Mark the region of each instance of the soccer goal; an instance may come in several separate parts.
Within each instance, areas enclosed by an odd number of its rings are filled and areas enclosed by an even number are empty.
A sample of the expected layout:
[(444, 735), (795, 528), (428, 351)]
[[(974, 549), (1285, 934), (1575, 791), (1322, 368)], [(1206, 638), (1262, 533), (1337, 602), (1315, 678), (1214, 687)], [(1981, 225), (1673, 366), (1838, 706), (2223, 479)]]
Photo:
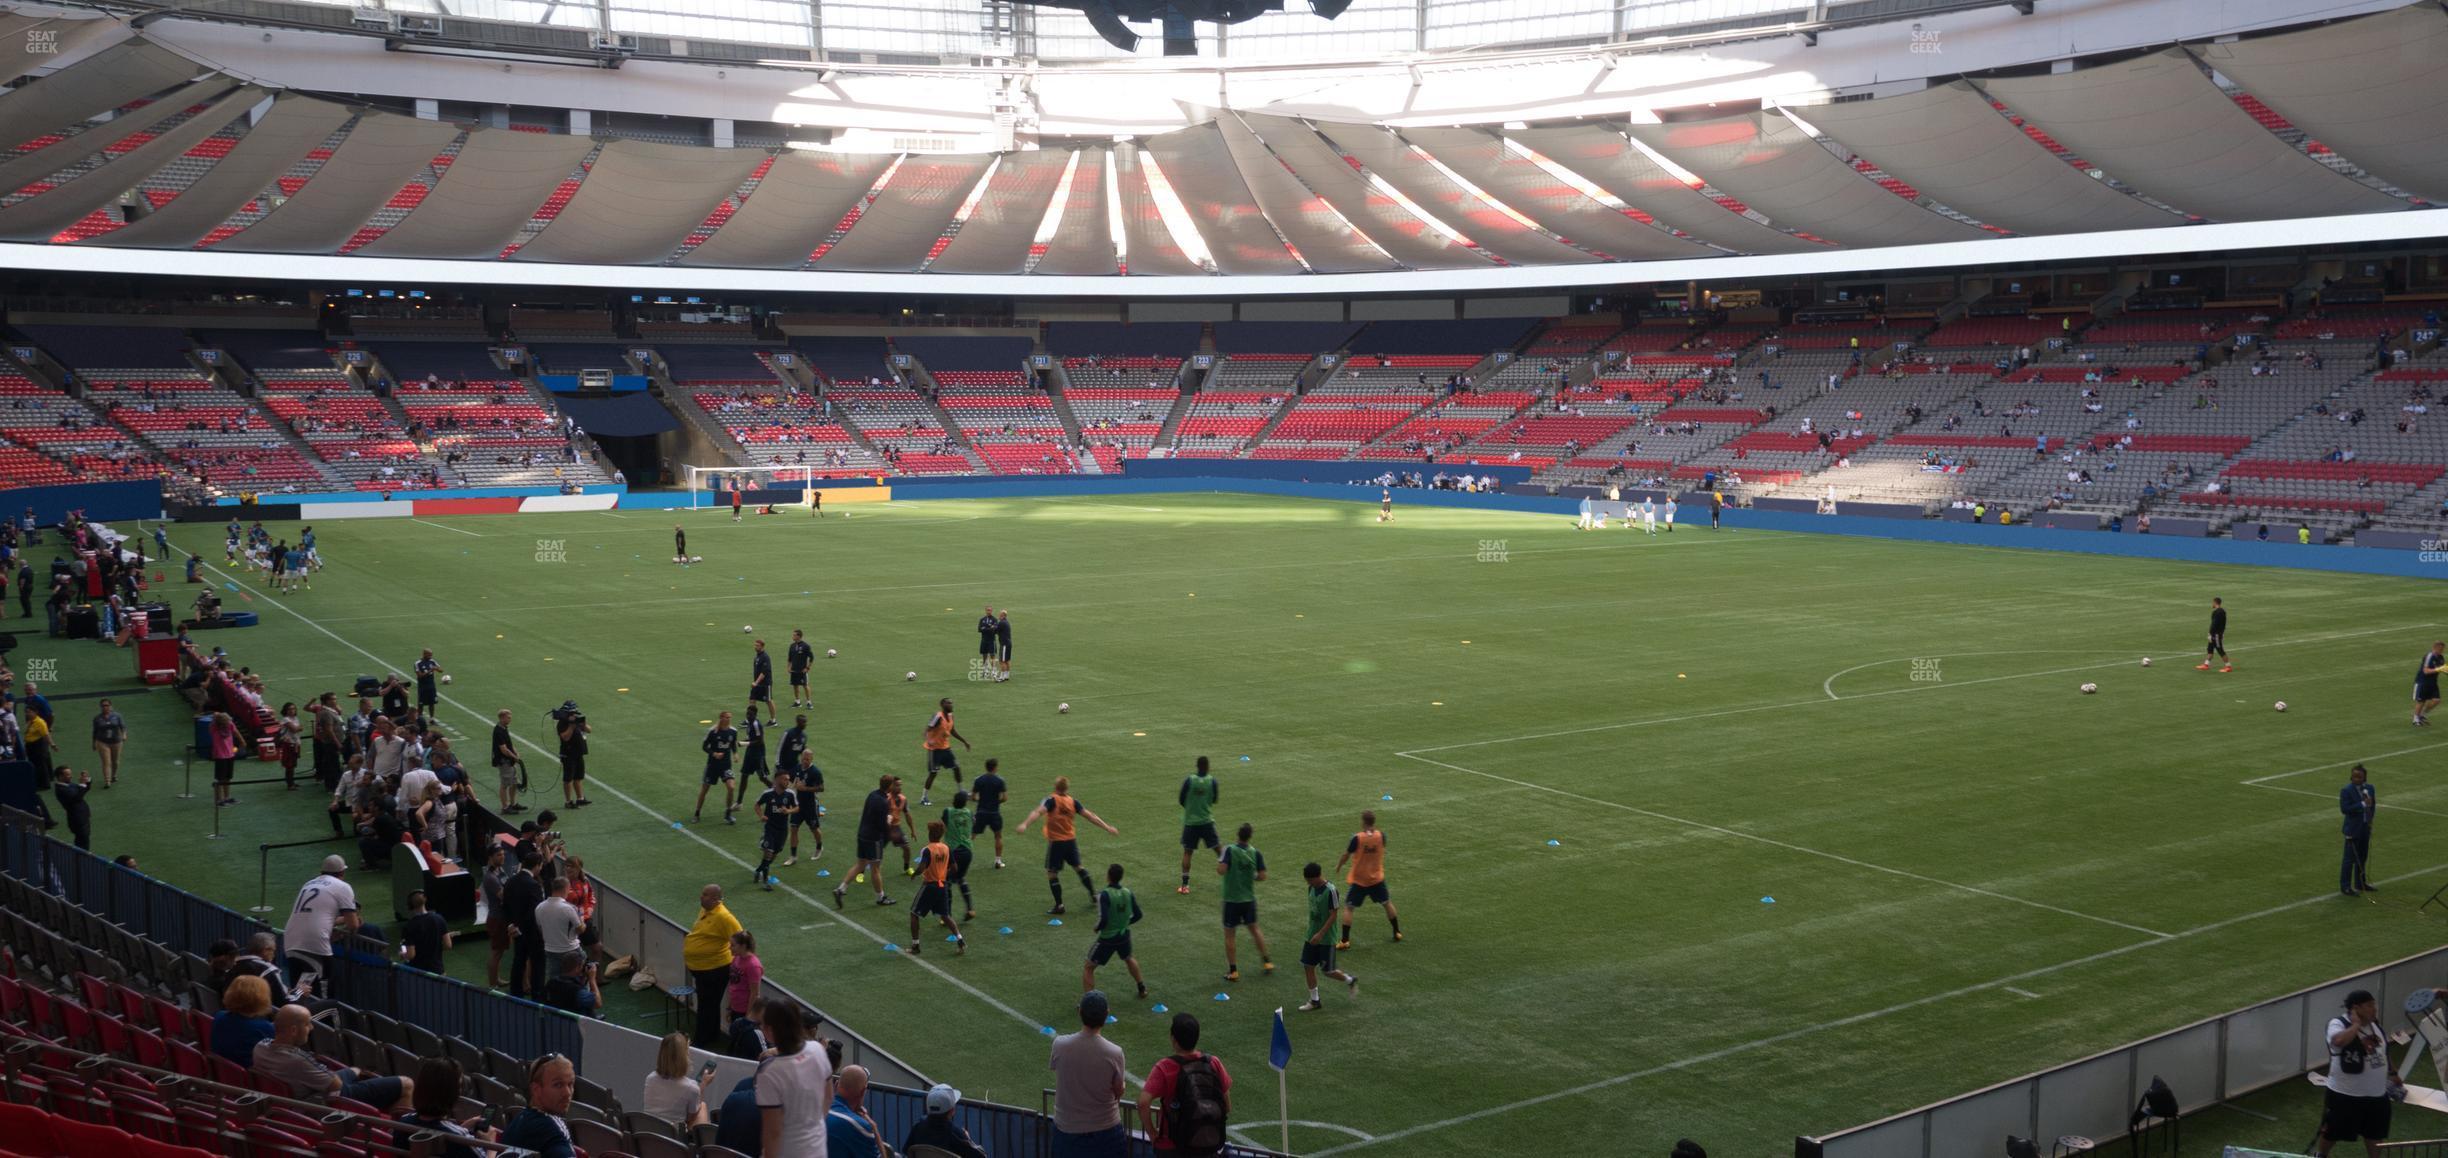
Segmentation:
[(748, 466), (723, 465), (709, 466), (682, 464), (683, 478), (690, 497), (689, 508), (728, 507), (734, 492), (793, 492), (799, 497), (788, 501), (798, 505), (810, 505), (812, 488), (832, 481), (842, 481), (851, 476), (803, 464), (775, 464)]

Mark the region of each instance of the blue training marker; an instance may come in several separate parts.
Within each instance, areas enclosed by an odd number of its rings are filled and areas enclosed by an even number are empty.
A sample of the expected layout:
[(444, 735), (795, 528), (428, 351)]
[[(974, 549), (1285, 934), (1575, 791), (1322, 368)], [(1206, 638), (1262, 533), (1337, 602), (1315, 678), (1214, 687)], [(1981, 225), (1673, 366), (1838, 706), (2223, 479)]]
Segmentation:
[(1546, 845), (1550, 847), (1560, 847), (1561, 841), (1553, 838), (1546, 841)]
[(1008, 936), (1013, 934), (1014, 930), (1009, 926), (1003, 926), (998, 929), (999, 934)]
[(958, 943), (960, 939), (959, 935), (954, 934), (945, 936), (945, 941), (948, 943)]
[(1151, 1006), (1151, 1013), (1160, 1014), (1168, 1012), (1168, 1007), (1161, 1003)]
[(1761, 899), (1761, 903), (1771, 905), (1776, 904), (1775, 899), (1771, 896), (1763, 896)]
[(671, 823), (671, 827), (675, 830), (681, 830), (685, 828), (682, 822), (675, 821)]
[(1243, 755), (1239, 757), (1240, 762), (1250, 762), (1251, 757), (1247, 755)]
[(1045, 1036), (1057, 1036), (1056, 1032), (1052, 1026), (1041, 1026), (1040, 1033)]
[(1059, 918), (1054, 918), (1049, 920), (1047, 924), (1050, 926), (1061, 926), (1065, 923)]
[(1106, 1024), (1110, 1025), (1119, 1023), (1118, 1016), (1109, 1014), (1108, 1020)]
[(1229, 1002), (1232, 996), (1228, 993), (1220, 992), (1214, 995), (1215, 1002)]
[(830, 877), (831, 874), (829, 869), (818, 869), (816, 875), (820, 877)]
[(891, 952), (900, 952), (900, 946), (888, 942), (882, 946), (884, 951)]
[(1389, 794), (1381, 795), (1381, 801), (1391, 802), (1394, 798)]

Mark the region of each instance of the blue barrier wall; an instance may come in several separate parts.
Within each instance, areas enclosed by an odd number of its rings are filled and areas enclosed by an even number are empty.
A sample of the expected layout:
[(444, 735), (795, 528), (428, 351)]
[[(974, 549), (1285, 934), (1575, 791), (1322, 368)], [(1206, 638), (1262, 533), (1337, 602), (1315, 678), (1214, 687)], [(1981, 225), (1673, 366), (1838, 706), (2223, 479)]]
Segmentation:
[(0, 508), (13, 516), (29, 506), (43, 525), (55, 524), (69, 509), (83, 509), (92, 520), (111, 521), (161, 518), (164, 509), (160, 484), (153, 480), (13, 488), (0, 497)]

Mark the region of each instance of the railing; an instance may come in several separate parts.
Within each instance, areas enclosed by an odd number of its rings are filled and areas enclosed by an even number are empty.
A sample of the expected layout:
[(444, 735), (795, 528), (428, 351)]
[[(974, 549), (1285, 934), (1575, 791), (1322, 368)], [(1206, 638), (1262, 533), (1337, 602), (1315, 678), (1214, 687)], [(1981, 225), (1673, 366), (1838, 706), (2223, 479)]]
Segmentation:
[(179, 952), (203, 956), (213, 941), (225, 939), (243, 943), (255, 933), (269, 930), (262, 922), (45, 835), (41, 819), (16, 809), (0, 807), (0, 871), (49, 891), (66, 901), (124, 927), (128, 932)]
[[(2326, 1046), (2315, 1046), (2328, 1019), (2339, 1012), (2344, 994), (2357, 988), (2374, 992), (2382, 1009), (2400, 1009), (2408, 992), (2437, 986), (2448, 971), (2448, 947), (2423, 953), (2204, 1020), (2075, 1061), (1833, 1134), (1795, 1139), (1795, 1158), (1942, 1158), (1995, 1152), (2001, 1133), (2045, 1140), (2075, 1134), (2105, 1143), (2127, 1135), (2134, 1110), (2154, 1077), (2162, 1078), (2176, 1094), (2183, 1114), (2300, 1077), (2326, 1061)], [(2410, 1151), (2431, 1158), (2439, 1151)]]

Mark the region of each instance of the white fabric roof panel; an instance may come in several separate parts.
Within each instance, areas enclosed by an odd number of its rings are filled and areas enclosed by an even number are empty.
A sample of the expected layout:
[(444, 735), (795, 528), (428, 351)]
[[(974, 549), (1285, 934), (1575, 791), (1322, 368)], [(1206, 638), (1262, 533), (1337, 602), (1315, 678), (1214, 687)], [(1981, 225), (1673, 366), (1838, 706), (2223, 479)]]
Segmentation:
[(243, 114), (268, 94), (262, 89), (250, 86), (236, 89), (186, 121), (54, 189), (0, 211), (0, 239), (45, 240), (106, 205)]
[(219, 243), (214, 249), (247, 252), (330, 253), (346, 243), (363, 224), (456, 138), (460, 130), (451, 124), (386, 114), (363, 116), (341, 144), (299, 192), (254, 225)]
[(143, 40), (135, 39), (107, 48), (79, 63), (0, 94), (0, 148), (11, 147), (104, 113), (212, 71)]
[(658, 264), (764, 161), (766, 154), (757, 150), (721, 149), (620, 140), (605, 145), (581, 186), (556, 218), (513, 256), (516, 261)]
[(1118, 273), (1106, 192), (1107, 149), (1096, 147), (1081, 149), (1056, 229), (1032, 272), (1051, 275), (1106, 276)]
[(1410, 212), (1392, 198), (1373, 189), (1304, 122), (1285, 117), (1243, 113), (1244, 123), (1303, 183), (1385, 253), (1404, 266), (1419, 269), (1480, 268), (1489, 263), (1486, 255), (1456, 242)]
[(2332, 171), (2264, 129), (2212, 82), (2183, 51), (2170, 51), (2059, 75), (1982, 80), (1978, 86), (2112, 177), (2182, 211), (2230, 222), (2404, 209), (2406, 203)]
[(908, 155), (845, 236), (813, 264), (815, 269), (884, 272), (908, 272), (918, 270), (992, 160), (993, 154), (927, 155)]
[(857, 205), (898, 155), (808, 151), (781, 153), (744, 202), (712, 236), (680, 259), (680, 265), (780, 269), (799, 269), (853, 206)]
[(1515, 132), (1508, 135), (1627, 204), (1696, 239), (1744, 254), (1773, 254), (1821, 251), (1828, 247), (1779, 231), (1716, 203), (1660, 165), (1626, 140), (1620, 124), (1592, 124)]
[(355, 114), (350, 108), (332, 102), (284, 94), (220, 161), (166, 204), (137, 221), (88, 243), (118, 246), (175, 249), (190, 248), (259, 195), (300, 158), (318, 146)]
[(1712, 250), (1636, 220), (1593, 199), (1506, 146), (1501, 137), (1480, 128), (1402, 129), (1402, 135), (1496, 200), (1534, 220), (1545, 230), (1618, 259), (1682, 258), (1712, 256)]
[(354, 252), (371, 256), (457, 259), (494, 259), (520, 233), (535, 212), (595, 147), (591, 137), (481, 129), (472, 131), (451, 164), (422, 201), (397, 226)]
[(1142, 143), (1181, 200), (1221, 273), (1229, 274), (1295, 274), (1304, 272), (1257, 203), (1216, 126), (1210, 123), (1148, 138)]
[(1141, 275), (1198, 275), (1206, 271), (1186, 255), (1162, 218), (1139, 160), (1139, 150), (1131, 143), (1119, 143), (1113, 153), (1123, 231), (1124, 257), (1129, 273)]
[(134, 135), (155, 129), (160, 124), (239, 86), (236, 79), (216, 75), (191, 83), (144, 106), (97, 125), (93, 125), (58, 142), (0, 164), (0, 190), (14, 191), (66, 169)]
[(2448, 98), (2448, 15), (2436, 4), (2420, 3), (2383, 13), (2283, 35), (2196, 46), (2195, 53), (2250, 94), (2351, 161), (2392, 184), (2438, 203), (2448, 203), (2448, 120), (2441, 115)]
[(1598, 261), (1598, 257), (1551, 238), (1499, 209), (1455, 181), (1425, 159), (1405, 140), (1378, 126), (1320, 122), (1316, 127), (1362, 165), (1406, 196), (1419, 211), (1433, 215), (1484, 251), (1516, 265), (1566, 264)]
[(1633, 124), (1628, 131), (1644, 144), (1776, 222), (1846, 246), (1890, 246), (1976, 240), (1987, 232), (1936, 214), (1886, 189), (1859, 173), (1781, 114), (1764, 111), (1731, 117), (1664, 124)]
[(1380, 272), (1399, 268), (1317, 194), (1306, 188), (1232, 111), (1222, 111), (1215, 122), (1238, 169), (1259, 206), (1310, 269), (1319, 273)]
[(1934, 200), (1979, 220), (2028, 235), (2182, 225), (2185, 219), (2120, 192), (2070, 166), (2009, 121), (1967, 83), (1960, 81), (1905, 95), (1811, 107), (1800, 112), (1822, 132)]
[(1030, 249), (1072, 154), (1069, 150), (1040, 150), (1004, 154), (971, 212), (945, 248), (926, 268), (931, 271), (979, 274), (1019, 274), (1025, 272)]

